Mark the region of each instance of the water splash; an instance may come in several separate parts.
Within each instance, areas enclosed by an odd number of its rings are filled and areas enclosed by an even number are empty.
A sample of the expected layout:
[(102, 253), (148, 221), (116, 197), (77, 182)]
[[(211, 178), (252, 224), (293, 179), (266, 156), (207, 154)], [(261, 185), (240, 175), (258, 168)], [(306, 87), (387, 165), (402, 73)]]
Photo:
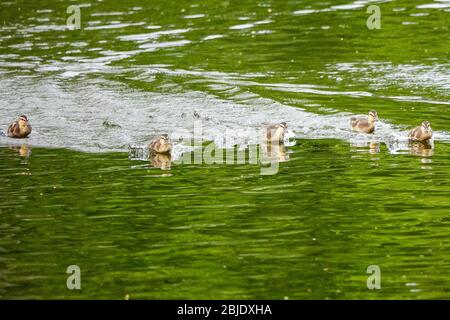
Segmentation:
[[(0, 126), (4, 128), (13, 120), (19, 111), (28, 115), (34, 129), (27, 141), (31, 145), (51, 147), (61, 147), (90, 152), (127, 151), (130, 145), (146, 145), (154, 137), (162, 133), (166, 133), (179, 139), (188, 139), (194, 137), (195, 123), (201, 123), (203, 141), (213, 141), (218, 147), (227, 148), (237, 145), (245, 146), (257, 143), (254, 133), (265, 124), (287, 121), (291, 131), (286, 136), (290, 139), (311, 139), (334, 138), (343, 140), (364, 142), (377, 141), (391, 145), (406, 138), (407, 130), (382, 120), (378, 122), (375, 134), (369, 135), (351, 132), (349, 126), (350, 113), (336, 113), (325, 115), (318, 115), (299, 108), (289, 106), (254, 94), (235, 100), (225, 100), (203, 92), (192, 91), (183, 93), (158, 93), (130, 90), (119, 84), (102, 80), (88, 80), (77, 82), (61, 82), (57, 80), (30, 78), (17, 79), (11, 78), (1, 79), (2, 87), (0, 94)], [(437, 131), (434, 139), (450, 141), (450, 134)], [(16, 143), (13, 139), (2, 137), (0, 143), (5, 144)], [(15, 96), (8, 93), (15, 92)]]

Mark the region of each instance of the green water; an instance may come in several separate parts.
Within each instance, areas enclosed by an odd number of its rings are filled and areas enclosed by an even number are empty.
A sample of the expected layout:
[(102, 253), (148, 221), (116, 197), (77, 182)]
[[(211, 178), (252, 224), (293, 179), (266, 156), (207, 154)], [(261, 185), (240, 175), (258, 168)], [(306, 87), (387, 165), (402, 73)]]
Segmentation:
[[(0, 3), (0, 127), (2, 131), (20, 113), (27, 113), (35, 131), (23, 142), (0, 136), (0, 299), (123, 299), (127, 295), (133, 299), (450, 299), (450, 156), (450, 60), (450, 3), (443, 1), (346, 2), (342, 1), (125, 1), (111, 0), (86, 2), (81, 11), (81, 30), (65, 30), (67, 1), (18, 1)], [(280, 162), (277, 175), (261, 175), (260, 164), (194, 164), (174, 162), (169, 170), (162, 170), (147, 160), (130, 158), (128, 145), (146, 145), (151, 137), (163, 131), (173, 135), (180, 129), (190, 129), (195, 118), (201, 118), (210, 141), (226, 130), (238, 132), (244, 127), (256, 128), (261, 122), (286, 120), (296, 138), (296, 145), (288, 147), (288, 161)], [(348, 128), (348, 116), (366, 113), (375, 108), (381, 118), (374, 136), (352, 134)], [(407, 131), (427, 119), (436, 131), (432, 149), (403, 141)], [(368, 30), (366, 8), (373, 3), (381, 7), (381, 30)], [(81, 267), (81, 290), (68, 290), (66, 269), (70, 264)], [(381, 268), (381, 290), (369, 290), (366, 284), (370, 264)]]

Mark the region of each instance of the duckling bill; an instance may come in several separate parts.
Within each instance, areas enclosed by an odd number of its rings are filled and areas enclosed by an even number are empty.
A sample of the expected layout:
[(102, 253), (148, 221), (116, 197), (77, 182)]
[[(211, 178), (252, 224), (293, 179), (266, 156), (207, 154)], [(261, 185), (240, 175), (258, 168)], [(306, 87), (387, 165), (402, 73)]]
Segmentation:
[(433, 135), (433, 133), (430, 122), (426, 121), (423, 121), (421, 125), (411, 130), (408, 136), (410, 140), (414, 141), (418, 141), (422, 142), (427, 141), (431, 139)]
[(376, 121), (378, 118), (377, 112), (373, 110), (369, 112), (368, 117), (367, 119), (352, 117), (351, 120), (351, 127), (353, 131), (364, 133), (373, 133), (375, 130), (375, 125)]
[(173, 147), (168, 135), (163, 133), (160, 137), (155, 139), (150, 143), (149, 148), (152, 152), (157, 153), (170, 153)]
[(280, 122), (282, 123), (272, 124), (267, 126), (266, 129), (265, 136), (265, 140), (269, 142), (274, 142), (283, 143), (284, 141), (284, 136), (287, 130), (287, 123), (285, 122)]
[(7, 136), (13, 138), (25, 138), (31, 133), (32, 129), (31, 125), (29, 123), (27, 116), (23, 115), (21, 115), (18, 120), (12, 123), (8, 128), (7, 132)]

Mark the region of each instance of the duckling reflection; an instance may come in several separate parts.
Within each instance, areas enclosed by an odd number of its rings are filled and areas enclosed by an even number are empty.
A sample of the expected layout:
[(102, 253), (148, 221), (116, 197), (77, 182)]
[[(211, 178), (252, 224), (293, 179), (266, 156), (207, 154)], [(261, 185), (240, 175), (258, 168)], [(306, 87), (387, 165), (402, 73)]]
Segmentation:
[(11, 146), (10, 149), (17, 151), (20, 157), (23, 158), (29, 158), (31, 154), (31, 147), (25, 144), (20, 145), (22, 146), (15, 145), (17, 146)]
[[(432, 144), (428, 141), (410, 141), (409, 145), (410, 153), (410, 154), (426, 158), (433, 156), (434, 152), (434, 149)], [(431, 158), (427, 160), (430, 160), (430, 161), (427, 162), (431, 162)]]
[(289, 161), (289, 155), (286, 151), (286, 146), (285, 148), (284, 144), (278, 143), (265, 143), (261, 145), (261, 148), (263, 152), (263, 157), (266, 159), (279, 162), (284, 162)]
[[(353, 151), (362, 152), (367, 152), (371, 154), (376, 154), (380, 153), (380, 142), (356, 142), (351, 144), (352, 148)], [(368, 150), (366, 149), (367, 147), (368, 145)]]
[(380, 153), (380, 143), (378, 142), (370, 142), (369, 145), (369, 153), (372, 154), (376, 154)]
[(151, 153), (150, 156), (150, 160), (153, 167), (162, 169), (163, 170), (170, 170), (171, 168), (171, 154), (169, 153)]

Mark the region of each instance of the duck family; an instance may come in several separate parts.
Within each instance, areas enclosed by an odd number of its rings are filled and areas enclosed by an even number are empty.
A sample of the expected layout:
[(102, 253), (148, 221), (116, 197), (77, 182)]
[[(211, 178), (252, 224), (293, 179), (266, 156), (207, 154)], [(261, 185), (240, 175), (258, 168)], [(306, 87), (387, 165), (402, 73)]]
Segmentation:
[[(371, 134), (375, 132), (376, 122), (378, 119), (378, 115), (375, 110), (371, 110), (368, 114), (367, 118), (362, 118), (350, 117), (350, 126), (352, 131), (363, 133)], [(263, 140), (267, 144), (283, 144), (285, 135), (287, 131), (288, 126), (286, 122), (279, 122), (281, 123), (270, 124), (265, 127)], [(20, 139), (28, 137), (32, 133), (32, 128), (26, 115), (20, 115), (18, 119), (9, 125), (7, 132), (8, 137)], [(165, 154), (170, 155), (173, 147), (168, 134), (161, 134), (159, 137), (151, 141), (148, 148), (153, 156), (160, 154)], [(408, 135), (409, 141), (425, 142), (431, 139), (433, 135), (433, 132), (429, 121), (423, 121), (421, 125), (411, 130)]]

